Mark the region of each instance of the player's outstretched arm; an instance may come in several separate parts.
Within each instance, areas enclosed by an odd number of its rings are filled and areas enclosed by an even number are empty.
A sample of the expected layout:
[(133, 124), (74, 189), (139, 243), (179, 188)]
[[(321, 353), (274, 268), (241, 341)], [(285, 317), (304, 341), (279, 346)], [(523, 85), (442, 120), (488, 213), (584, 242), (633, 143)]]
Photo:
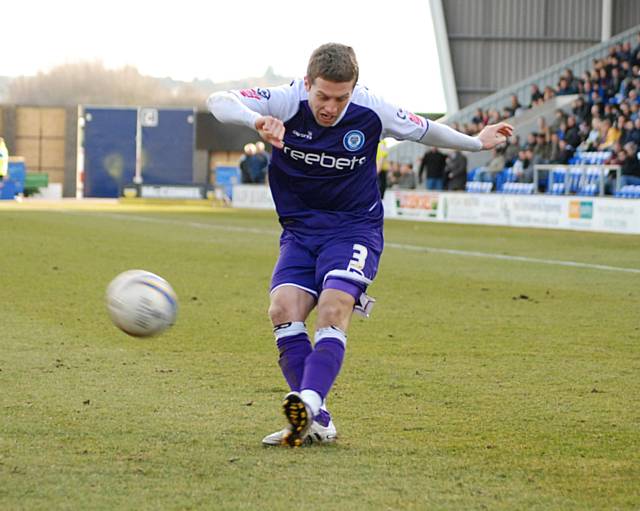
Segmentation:
[(246, 106), (236, 95), (230, 92), (217, 92), (208, 97), (207, 104), (209, 111), (221, 122), (243, 125), (256, 130), (263, 140), (278, 148), (283, 148), (283, 139), (285, 130), (283, 122), (279, 119), (268, 115), (262, 115)]
[(250, 109), (237, 98), (233, 93), (225, 91), (226, 92), (217, 92), (209, 96), (207, 100), (207, 106), (210, 112), (221, 122), (243, 125), (256, 130), (256, 122), (261, 116), (261, 114)]
[(506, 123), (500, 123), (493, 125), (487, 126), (475, 137), (469, 136), (440, 123), (430, 122), (427, 130), (419, 142), (426, 145), (465, 151), (477, 151), (490, 149), (505, 142), (511, 134), (513, 130), (512, 126)]

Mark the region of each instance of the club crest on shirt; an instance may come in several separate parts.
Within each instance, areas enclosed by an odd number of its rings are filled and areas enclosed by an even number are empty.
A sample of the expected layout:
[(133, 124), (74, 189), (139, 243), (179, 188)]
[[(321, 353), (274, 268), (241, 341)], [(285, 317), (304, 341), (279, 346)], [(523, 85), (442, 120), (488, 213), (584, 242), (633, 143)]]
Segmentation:
[(270, 99), (270, 92), (268, 89), (258, 88), (257, 89), (257, 94), (267, 100)]
[(365, 136), (361, 131), (357, 130), (351, 130), (345, 134), (343, 140), (343, 144), (346, 149), (351, 152), (357, 151), (362, 148), (365, 142)]

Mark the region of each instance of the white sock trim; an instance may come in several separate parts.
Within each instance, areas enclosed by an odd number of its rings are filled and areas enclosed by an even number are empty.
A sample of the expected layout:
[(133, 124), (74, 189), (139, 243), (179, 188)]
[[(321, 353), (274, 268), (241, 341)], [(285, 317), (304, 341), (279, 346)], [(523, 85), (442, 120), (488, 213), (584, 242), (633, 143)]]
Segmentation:
[(303, 333), (308, 333), (304, 322), (290, 322), (279, 325), (274, 328), (274, 333), (276, 340), (286, 337), (296, 335)]
[(305, 404), (310, 408), (314, 417), (319, 413), (323, 401), (320, 395), (315, 391), (310, 389), (306, 389), (301, 391), (300, 395)]
[(316, 331), (314, 341), (316, 343), (326, 338), (339, 339), (346, 348), (347, 338), (346, 333), (339, 328), (334, 326), (327, 327), (321, 328)]

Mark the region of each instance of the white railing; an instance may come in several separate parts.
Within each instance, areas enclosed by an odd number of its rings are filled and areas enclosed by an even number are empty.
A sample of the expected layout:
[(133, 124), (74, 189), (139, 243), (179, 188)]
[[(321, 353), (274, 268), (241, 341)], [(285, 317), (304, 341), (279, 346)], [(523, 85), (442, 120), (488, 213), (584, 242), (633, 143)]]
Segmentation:
[(611, 172), (615, 172), (615, 186), (613, 192), (617, 191), (620, 186), (621, 165), (569, 165), (547, 164), (536, 164), (534, 168), (533, 181), (535, 188), (539, 190), (540, 179), (546, 175), (547, 179), (547, 192), (556, 195), (567, 195), (571, 194), (582, 195), (597, 195), (604, 196), (606, 182)]

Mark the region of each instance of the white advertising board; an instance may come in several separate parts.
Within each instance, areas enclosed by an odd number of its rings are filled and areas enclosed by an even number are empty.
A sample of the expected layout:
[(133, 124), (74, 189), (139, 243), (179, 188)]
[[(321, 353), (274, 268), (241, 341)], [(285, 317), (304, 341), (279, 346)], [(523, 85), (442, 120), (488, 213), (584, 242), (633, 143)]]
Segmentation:
[(250, 184), (246, 185), (233, 185), (232, 203), (233, 207), (259, 209), (268, 209), (275, 210), (275, 206), (268, 186), (257, 184)]
[(385, 216), (389, 218), (409, 218), (417, 220), (433, 220), (456, 223), (466, 223), (523, 227), (550, 228), (632, 234), (640, 234), (640, 200), (634, 199), (564, 196), (460, 193), (451, 192), (438, 194), (420, 191), (409, 192), (401, 191), (388, 191), (385, 197)]
[[(496, 225), (520, 227), (551, 228), (633, 234), (640, 234), (640, 200), (636, 199), (539, 195), (481, 194), (458, 192), (434, 192), (418, 190), (387, 190), (384, 199), (385, 217), (424, 221), (437, 221), (454, 223)], [(233, 206), (241, 208), (275, 209), (269, 188), (263, 185), (236, 185), (233, 189)]]

